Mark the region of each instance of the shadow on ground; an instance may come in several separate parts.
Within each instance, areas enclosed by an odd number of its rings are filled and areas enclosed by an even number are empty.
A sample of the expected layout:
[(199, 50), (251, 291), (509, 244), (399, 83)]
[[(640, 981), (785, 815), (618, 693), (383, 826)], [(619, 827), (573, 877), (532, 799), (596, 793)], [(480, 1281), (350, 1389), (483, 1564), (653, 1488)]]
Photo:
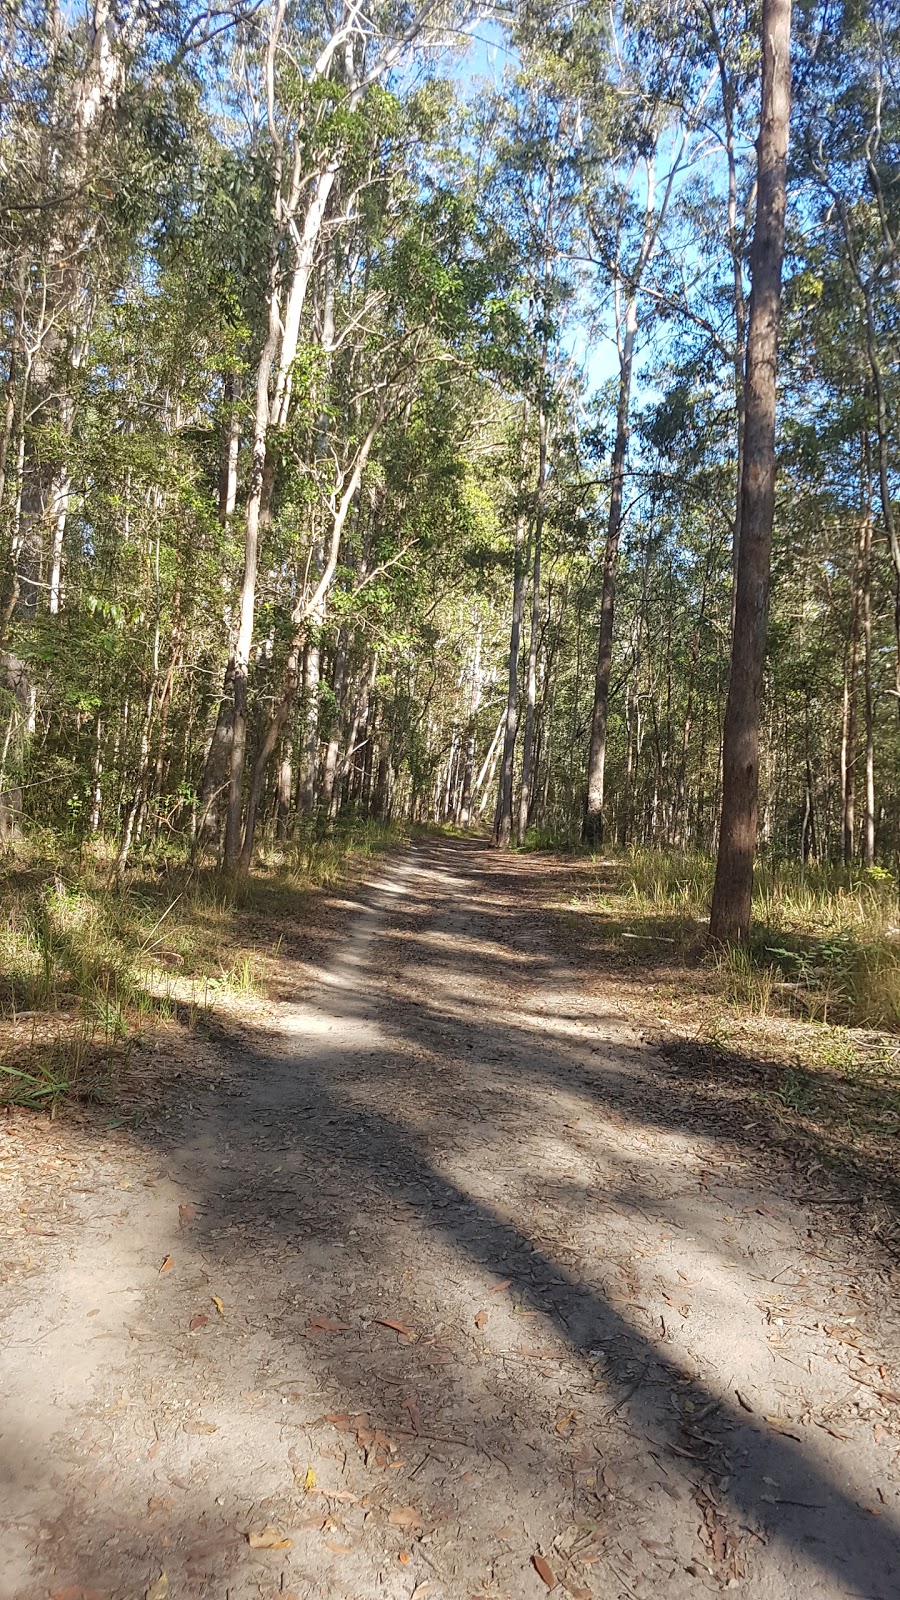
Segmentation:
[[(174, 1272), (158, 1293), (135, 1356), (159, 1402), (166, 1368), (184, 1367), (223, 1443), (189, 1435), (168, 1413), (179, 1507), (137, 1506), (124, 1462), (114, 1490), (87, 1465), (48, 1541), (76, 1586), (119, 1594), (155, 1561), (181, 1573), (185, 1593), (218, 1593), (233, 1562), (250, 1562), (247, 1593), (301, 1592), (411, 1594), (401, 1555), (449, 1595), (507, 1591), (503, 1550), (516, 1541), (501, 1520), (525, 1518), (573, 1593), (673, 1596), (740, 1584), (759, 1597), (817, 1594), (889, 1600), (900, 1591), (898, 1524), (892, 1505), (861, 1503), (848, 1456), (823, 1433), (770, 1423), (750, 1411), (723, 1368), (689, 1362), (677, 1316), (629, 1277), (621, 1245), (685, 1232), (696, 1258), (719, 1263), (722, 1324), (740, 1319), (743, 1277), (754, 1262), (705, 1226), (688, 1145), (696, 1139), (754, 1156), (761, 1132), (726, 1125), (720, 1092), (706, 1098), (704, 1077), (664, 1068), (610, 1016), (571, 1005), (572, 971), (551, 944), (527, 887), (528, 864), (500, 859), (470, 843), (443, 842), (415, 849), (410, 882), (391, 907), (372, 889), (357, 935), (313, 1006), (296, 1009), (280, 1036), (214, 1033), (230, 1086), (172, 1127), (137, 1126), (134, 1147), (159, 1159), (198, 1212), (179, 1240), (178, 1274), (242, 1306), (239, 1322), (209, 1317), (192, 1337)], [(265, 1394), (294, 1395), (277, 1444), (242, 1445), (250, 1480), (239, 1493), (226, 1441), (230, 1415), (257, 1387), (262, 1362)], [(317, 1503), (292, 1480), (326, 1439), (358, 1499)], [(249, 1555), (240, 1530), (252, 1519), (301, 1529), (277, 1583), (270, 1553)], [(361, 1506), (377, 1525), (381, 1552), (367, 1579), (347, 1572), (367, 1548)], [(618, 1258), (584, 1250), (577, 1232), (587, 1218), (597, 1239), (615, 1225)], [(417, 1504), (421, 1524), (392, 1525), (386, 1508), (402, 1497)], [(522, 1595), (538, 1594), (542, 1584), (516, 1551)], [(660, 1187), (659, 1171), (684, 1155), (683, 1183)], [(569, 1554), (550, 1545), (557, 1529), (571, 1528)], [(7, 1458), (3, 1468), (13, 1482), (23, 1462)], [(575, 1539), (587, 1539), (592, 1555), (581, 1563)], [(544, 1165), (549, 1148), (561, 1152), (555, 1171)], [(493, 1322), (515, 1330), (491, 1339)], [(133, 1469), (140, 1499), (144, 1465)], [(487, 1333), (473, 1322), (486, 1307)]]

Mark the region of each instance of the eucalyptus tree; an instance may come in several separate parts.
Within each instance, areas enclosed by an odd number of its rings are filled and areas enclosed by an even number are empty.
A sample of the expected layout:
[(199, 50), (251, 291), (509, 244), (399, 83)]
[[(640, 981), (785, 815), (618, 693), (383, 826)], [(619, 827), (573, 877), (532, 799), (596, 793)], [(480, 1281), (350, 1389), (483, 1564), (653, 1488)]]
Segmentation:
[[(900, 712), (900, 530), (892, 474), (897, 445), (897, 298), (900, 287), (900, 203), (896, 176), (900, 159), (900, 96), (895, 75), (900, 33), (894, 9), (874, 0), (859, 7), (841, 6), (829, 26), (814, 13), (806, 31), (813, 33), (810, 66), (799, 76), (796, 170), (819, 224), (818, 259), (830, 278), (838, 277), (846, 304), (853, 306), (865, 359), (865, 384), (874, 469), (881, 520), (894, 575), (895, 595), (894, 615), (897, 708)], [(855, 368), (852, 351), (847, 349), (848, 369)]]
[[(566, 345), (571, 336), (570, 318), (577, 291), (573, 244), (578, 237), (583, 213), (582, 100), (577, 80), (568, 85), (557, 71), (547, 70), (547, 50), (524, 33), (520, 43), (522, 59), (517, 71), (508, 73), (501, 88), (479, 107), (481, 136), (487, 146), (483, 203), (516, 268), (508, 290), (518, 301), (519, 324), (515, 344), (499, 355), (496, 371), (518, 396), (518, 412), (509, 458), (513, 580), (507, 676), (507, 699), (499, 766), (499, 786), (494, 822), (494, 841), (507, 848), (515, 832), (521, 844), (528, 824), (534, 780), (543, 539), (549, 482), (553, 473), (554, 431), (563, 396), (574, 380), (574, 364)], [(520, 661), (529, 569), (531, 578), (530, 617), (525, 685), (525, 714), (518, 807), (515, 803), (516, 748), (519, 729)]]
[[(245, 535), (242, 585), (227, 683), (232, 702), (225, 858), (229, 868), (246, 863), (252, 842), (259, 773), (251, 784), (248, 816), (243, 819), (244, 775), (247, 750), (248, 676), (254, 637), (260, 533), (270, 519), (277, 468), (278, 439), (290, 426), (301, 332), (310, 284), (323, 259), (322, 245), (330, 221), (332, 234), (359, 206), (358, 182), (364, 187), (372, 178), (360, 148), (377, 151), (380, 138), (379, 115), (384, 99), (380, 85), (443, 20), (435, 0), (427, 0), (414, 15), (399, 16), (388, 6), (366, 11), (354, 0), (346, 0), (336, 17), (325, 11), (310, 15), (290, 10), (286, 0), (276, 0), (268, 12), (264, 40), (253, 71), (252, 91), (260, 106), (257, 138), (266, 150), (271, 207), (267, 256), (259, 265), (264, 285), (264, 326), (254, 363), (254, 402), (249, 474), (244, 506)], [(331, 547), (294, 625), (300, 630), (321, 620), (317, 614), (332, 578), (338, 550), (332, 536)], [(343, 529), (365, 460), (350, 469), (347, 504), (340, 492), (331, 527)], [(268, 755), (273, 736), (271, 728), (262, 742)], [(459, 25), (465, 17), (455, 12), (452, 19)]]
[[(612, 291), (612, 319), (618, 368), (614, 438), (610, 464), (608, 516), (602, 562), (600, 610), (583, 829), (585, 841), (596, 845), (602, 840), (610, 679), (612, 669), (616, 573), (625, 512), (626, 465), (631, 421), (631, 400), (642, 291), (665, 229), (672, 198), (704, 135), (702, 114), (713, 80), (701, 60), (699, 76), (693, 43), (678, 9), (655, 16), (627, 6), (612, 25), (623, 32), (614, 49), (613, 83), (621, 100), (611, 178), (593, 194), (589, 210), (592, 257)], [(652, 313), (653, 293), (647, 301)]]
[(740, 528), (731, 665), (722, 747), (723, 786), (716, 873), (710, 924), (711, 937), (719, 941), (746, 940), (749, 934), (757, 824), (760, 710), (767, 632), (776, 467), (776, 373), (787, 194), (787, 160), (791, 96), (791, 0), (764, 0), (761, 27), (761, 99), (756, 213), (751, 264), (751, 289), (748, 319)]

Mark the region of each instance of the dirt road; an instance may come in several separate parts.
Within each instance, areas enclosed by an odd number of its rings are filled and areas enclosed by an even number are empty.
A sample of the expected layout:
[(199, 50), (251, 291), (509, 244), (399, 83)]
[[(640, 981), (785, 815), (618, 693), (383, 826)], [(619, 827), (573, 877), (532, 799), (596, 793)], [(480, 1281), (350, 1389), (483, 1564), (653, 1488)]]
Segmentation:
[[(0, 1390), (0, 1595), (5, 1600), (214, 1596), (535, 1600), (550, 1589), (599, 1600), (677, 1600), (730, 1589), (757, 1600), (900, 1596), (898, 1322), (888, 1266), (840, 1234), (798, 1176), (753, 1154), (751, 1129), (726, 1142), (650, 1089), (650, 1057), (627, 1019), (587, 998), (532, 903), (528, 864), (469, 843), (433, 842), (396, 858), (361, 893), (336, 962), (312, 994), (279, 1003), (267, 1028), (216, 1040), (222, 1078), (212, 1089), (183, 1083), (176, 1116), (118, 1130), (63, 1122), (41, 1136), (40, 1158), (52, 1181), (7, 1230), (0, 1254), (19, 1275), (4, 1288)], [(33, 1124), (20, 1114), (0, 1134), (3, 1170), (12, 1182), (33, 1144)]]

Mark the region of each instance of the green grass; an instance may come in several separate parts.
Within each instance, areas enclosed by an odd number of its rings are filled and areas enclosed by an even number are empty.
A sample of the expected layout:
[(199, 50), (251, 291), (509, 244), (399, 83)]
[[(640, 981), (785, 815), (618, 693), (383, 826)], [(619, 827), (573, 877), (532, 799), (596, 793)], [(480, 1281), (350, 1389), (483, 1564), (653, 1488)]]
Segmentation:
[(715, 868), (711, 858), (667, 851), (635, 850), (626, 856), (598, 861), (597, 907), (616, 927), (621, 943), (660, 948), (687, 961), (706, 959), (715, 966), (724, 997), (760, 1013), (786, 1008), (811, 1019), (860, 1027), (900, 1028), (900, 913), (897, 879), (883, 869), (807, 868), (781, 864), (757, 869), (749, 948), (707, 952), (708, 916)]
[(0, 863), (0, 1102), (53, 1111), (65, 1098), (104, 1099), (112, 1096), (117, 1073), (139, 1035), (186, 1004), (190, 1016), (213, 1005), (262, 993), (284, 929), (300, 927), (308, 920), (310, 892), (339, 882), (351, 867), (378, 857), (397, 842), (398, 833), (385, 825), (354, 819), (318, 838), (312, 828), (287, 845), (263, 853), (254, 874), (236, 886), (211, 869), (192, 870), (168, 853), (148, 853), (121, 888), (112, 882), (113, 851), (100, 845), (80, 853), (43, 836), (24, 844)]

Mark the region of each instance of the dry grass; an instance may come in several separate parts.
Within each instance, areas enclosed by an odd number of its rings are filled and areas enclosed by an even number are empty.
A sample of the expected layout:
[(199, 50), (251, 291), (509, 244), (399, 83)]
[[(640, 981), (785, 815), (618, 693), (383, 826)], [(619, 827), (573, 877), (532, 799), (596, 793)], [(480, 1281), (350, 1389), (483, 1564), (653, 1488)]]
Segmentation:
[(705, 955), (714, 866), (708, 858), (672, 852), (641, 850), (619, 859), (596, 861), (596, 908), (622, 944), (669, 946), (673, 954), (693, 962), (706, 959), (716, 964), (722, 997), (759, 1014), (784, 1013), (855, 1027), (899, 1028), (900, 1022), (900, 909), (897, 880), (883, 869), (800, 868), (792, 866), (761, 867), (756, 875), (750, 947)]

